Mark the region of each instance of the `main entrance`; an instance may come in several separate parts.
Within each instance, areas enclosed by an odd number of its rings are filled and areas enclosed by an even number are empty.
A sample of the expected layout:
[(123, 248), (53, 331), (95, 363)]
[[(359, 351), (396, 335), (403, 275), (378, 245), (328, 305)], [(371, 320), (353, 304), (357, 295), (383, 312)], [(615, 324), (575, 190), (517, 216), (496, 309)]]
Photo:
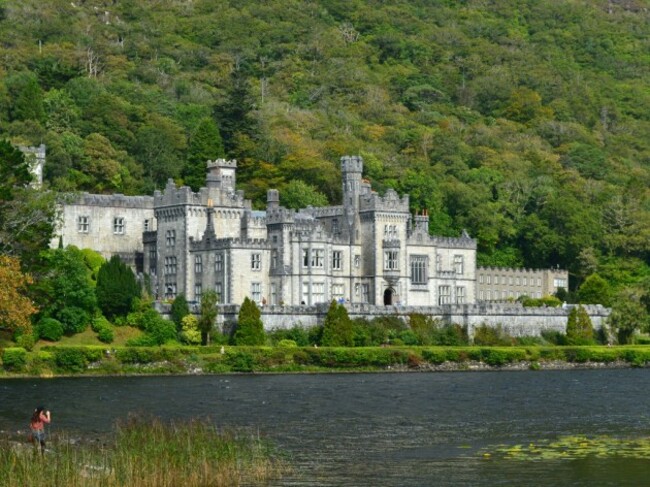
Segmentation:
[(384, 292), (384, 304), (385, 306), (389, 306), (394, 304), (395, 291), (391, 288), (387, 288)]

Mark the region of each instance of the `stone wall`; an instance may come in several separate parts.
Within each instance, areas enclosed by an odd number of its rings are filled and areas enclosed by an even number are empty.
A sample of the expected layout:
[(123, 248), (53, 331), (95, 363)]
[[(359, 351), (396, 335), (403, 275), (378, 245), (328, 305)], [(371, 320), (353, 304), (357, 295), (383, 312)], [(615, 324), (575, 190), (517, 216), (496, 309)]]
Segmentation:
[[(480, 304), (451, 305), (428, 307), (406, 306), (376, 306), (368, 304), (346, 304), (350, 318), (364, 318), (368, 320), (383, 316), (397, 316), (407, 321), (410, 314), (418, 313), (440, 319), (446, 323), (456, 324), (467, 327), (469, 336), (473, 336), (474, 329), (484, 324), (491, 326), (501, 325), (506, 332), (512, 336), (539, 336), (543, 330), (552, 330), (564, 333), (572, 304), (557, 308), (545, 307), (523, 307), (520, 303), (497, 304)], [(267, 306), (262, 308), (262, 319), (266, 330), (291, 328), (295, 325), (310, 327), (322, 324), (329, 308), (328, 304), (324, 303), (313, 306)], [(585, 308), (591, 318), (594, 329), (601, 329), (612, 310), (599, 305), (586, 305)], [(239, 309), (238, 305), (220, 305), (217, 323), (220, 327), (226, 324), (236, 322)], [(169, 314), (169, 305), (163, 305), (158, 309), (164, 314)]]

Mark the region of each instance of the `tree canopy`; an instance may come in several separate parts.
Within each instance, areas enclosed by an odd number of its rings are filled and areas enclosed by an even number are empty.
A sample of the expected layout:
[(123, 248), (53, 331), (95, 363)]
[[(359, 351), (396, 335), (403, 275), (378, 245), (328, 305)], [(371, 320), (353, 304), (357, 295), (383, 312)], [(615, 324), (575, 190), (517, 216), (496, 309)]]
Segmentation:
[[(650, 275), (650, 59), (646, 53), (650, 29), (650, 12), (637, 2), (503, 1), (497, 3), (399, 0), (384, 2), (214, 0), (138, 2), (29, 0), (4, 4), (0, 33), (0, 130), (16, 144), (47, 144), (46, 182), (54, 189), (148, 194), (171, 178), (196, 188), (203, 183), (202, 160), (224, 156), (238, 159), (238, 185), (261, 208), (267, 188), (287, 189), (282, 199), (292, 205), (340, 201), (339, 157), (350, 152), (364, 155), (365, 175), (379, 192), (389, 188), (409, 194), (412, 211), (429, 210), (431, 232), (456, 237), (464, 229), (478, 239), (478, 264), (570, 269), (572, 292), (586, 275), (596, 272), (618, 291)], [(582, 268), (587, 250), (595, 260), (588, 273)]]

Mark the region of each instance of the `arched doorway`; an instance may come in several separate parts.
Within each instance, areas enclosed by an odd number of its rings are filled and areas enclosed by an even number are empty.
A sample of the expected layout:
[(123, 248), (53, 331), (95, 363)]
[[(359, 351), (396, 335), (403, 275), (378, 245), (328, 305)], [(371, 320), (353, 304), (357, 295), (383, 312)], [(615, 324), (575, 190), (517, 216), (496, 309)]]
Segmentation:
[(393, 303), (395, 292), (392, 288), (387, 288), (384, 292), (384, 306), (388, 306), (395, 304)]

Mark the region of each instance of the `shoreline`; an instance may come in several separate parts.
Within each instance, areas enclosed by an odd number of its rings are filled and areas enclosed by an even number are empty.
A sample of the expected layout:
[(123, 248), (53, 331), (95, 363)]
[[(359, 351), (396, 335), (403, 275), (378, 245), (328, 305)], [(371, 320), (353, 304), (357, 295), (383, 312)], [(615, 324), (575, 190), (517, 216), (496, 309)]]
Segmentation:
[[(556, 360), (552, 361), (524, 361), (498, 365), (492, 365), (479, 361), (457, 362), (445, 362), (438, 364), (421, 364), (416, 367), (412, 367), (404, 364), (390, 365), (384, 368), (374, 367), (362, 367), (356, 368), (344, 367), (310, 368), (303, 370), (272, 370), (226, 371), (213, 372), (196, 369), (181, 371), (161, 371), (143, 372), (93, 373), (86, 372), (76, 373), (54, 373), (42, 374), (8, 373), (0, 374), (0, 380), (31, 379), (88, 378), (139, 377), (181, 377), (204, 376), (239, 375), (283, 375), (376, 374), (384, 373), (395, 374), (462, 372), (507, 372), (511, 371), (524, 372), (556, 371), (567, 370), (591, 370), (647, 368), (647, 365), (637, 365), (621, 360), (609, 362), (571, 362)], [(152, 364), (155, 369), (164, 368), (168, 365), (164, 362)]]

